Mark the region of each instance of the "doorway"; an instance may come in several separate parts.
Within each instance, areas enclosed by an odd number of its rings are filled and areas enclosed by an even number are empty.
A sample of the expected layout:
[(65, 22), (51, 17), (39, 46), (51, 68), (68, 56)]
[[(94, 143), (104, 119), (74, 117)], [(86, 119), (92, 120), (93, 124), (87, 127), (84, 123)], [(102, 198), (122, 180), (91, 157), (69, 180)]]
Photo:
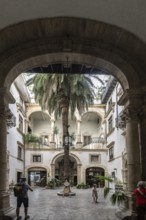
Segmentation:
[(103, 168), (95, 167), (91, 167), (87, 169), (86, 170), (86, 180), (87, 186), (88, 184), (91, 188), (93, 185), (93, 184), (97, 184), (98, 187), (104, 187), (105, 184), (103, 180), (103, 182), (99, 182), (98, 178), (95, 177), (96, 175), (103, 176), (105, 175), (105, 172)]

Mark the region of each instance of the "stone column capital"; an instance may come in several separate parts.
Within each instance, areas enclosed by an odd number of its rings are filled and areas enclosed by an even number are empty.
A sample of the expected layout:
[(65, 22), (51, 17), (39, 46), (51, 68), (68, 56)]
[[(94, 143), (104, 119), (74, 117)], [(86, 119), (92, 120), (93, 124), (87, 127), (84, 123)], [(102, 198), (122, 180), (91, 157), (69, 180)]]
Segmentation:
[(141, 110), (139, 109), (141, 108), (134, 106), (136, 107), (132, 106), (128, 106), (123, 112), (122, 119), (126, 121), (126, 122), (130, 122), (131, 120), (135, 121), (136, 120), (137, 121)]
[(141, 89), (129, 89), (125, 90), (123, 94), (119, 100), (118, 103), (120, 105), (128, 106), (131, 105), (135, 106), (136, 105), (140, 105), (138, 106), (142, 105), (143, 101), (143, 93)]

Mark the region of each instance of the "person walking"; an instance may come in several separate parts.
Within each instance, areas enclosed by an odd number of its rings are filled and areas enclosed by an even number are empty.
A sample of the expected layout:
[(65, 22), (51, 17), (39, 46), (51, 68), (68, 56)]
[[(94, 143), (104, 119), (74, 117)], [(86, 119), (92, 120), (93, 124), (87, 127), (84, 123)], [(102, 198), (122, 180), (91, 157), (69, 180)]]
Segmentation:
[(144, 181), (139, 181), (137, 185), (137, 187), (134, 191), (134, 195), (136, 200), (136, 206), (137, 216), (137, 220), (145, 220), (146, 206), (146, 186)]
[(33, 191), (33, 190), (26, 182), (26, 178), (24, 177), (22, 178), (21, 179), (20, 183), (22, 186), (22, 192), (21, 194), (17, 196), (17, 205), (16, 212), (17, 220), (20, 220), (21, 218), (20, 214), (19, 216), (20, 212), (20, 208), (23, 202), (24, 208), (25, 220), (29, 218), (28, 213), (29, 201), (28, 194), (28, 190)]
[(94, 184), (92, 190), (92, 192), (93, 202), (97, 203), (98, 195), (97, 186), (98, 185)]

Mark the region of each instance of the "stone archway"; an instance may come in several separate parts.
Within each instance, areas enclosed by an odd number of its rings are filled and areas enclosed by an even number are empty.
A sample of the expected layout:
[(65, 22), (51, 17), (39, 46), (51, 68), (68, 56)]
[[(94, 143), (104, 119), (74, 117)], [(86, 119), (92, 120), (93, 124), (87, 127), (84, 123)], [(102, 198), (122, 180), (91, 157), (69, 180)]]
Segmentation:
[(28, 183), (32, 186), (38, 186), (43, 187), (47, 185), (48, 170), (47, 167), (39, 166), (30, 166), (26, 168), (26, 174), (28, 181)]
[[(146, 46), (140, 39), (128, 32), (120, 28), (97, 21), (79, 18), (59, 17), (61, 18), (50, 18), (28, 21), (8, 27), (0, 32), (0, 40), (2, 43), (0, 47), (0, 92), (1, 98), (0, 102), (1, 106), (0, 113), (0, 122), (2, 131), (0, 134), (0, 164), (1, 168), (0, 173), (1, 178), (0, 187), (0, 215), (4, 215), (5, 212), (9, 210), (10, 206), (9, 195), (6, 188), (6, 172), (7, 168), (6, 155), (6, 123), (7, 107), (9, 103), (13, 101), (9, 91), (11, 85), (15, 78), (22, 72), (32, 67), (42, 65), (46, 65), (47, 63), (64, 62), (67, 55), (70, 62), (81, 63), (97, 67), (115, 76), (121, 84), (125, 94), (119, 102), (126, 107), (127, 133), (128, 140), (127, 142), (129, 170), (129, 189), (132, 190), (136, 182), (140, 177), (139, 171), (140, 167), (139, 154), (139, 135), (137, 114), (139, 114), (138, 110), (141, 109), (142, 115), (140, 123), (141, 134), (140, 132), (143, 159), (142, 157), (142, 162), (143, 176), (146, 177), (144, 170), (145, 166), (144, 163), (146, 156), (145, 144), (146, 138), (143, 131), (146, 129), (146, 109), (145, 99), (146, 83), (146, 67), (145, 62), (146, 52)], [(137, 171), (135, 176), (132, 177), (135, 170)]]
[[(91, 181), (90, 182), (91, 178), (92, 178), (97, 174), (102, 176), (106, 176), (108, 175), (108, 171), (106, 166), (99, 164), (98, 166), (96, 165), (97, 166), (92, 166), (90, 165), (85, 167), (84, 172), (84, 176), (85, 182), (89, 184), (91, 186), (92, 186), (95, 179)], [(91, 171), (92, 173), (91, 175), (89, 174)], [(106, 185), (107, 185), (106, 181), (105, 184)], [(97, 181), (96, 183), (98, 183)]]
[[(140, 83), (144, 85), (145, 75), (144, 77), (145, 67), (145, 44), (136, 37), (128, 32), (120, 28), (97, 21), (94, 21), (86, 19), (60, 17), (62, 18), (53, 18), (34, 20), (12, 26), (5, 29), (0, 32), (0, 41), (2, 38), (4, 46), (0, 48), (0, 54), (1, 62), (0, 64), (1, 80), (0, 88), (4, 86), (9, 87), (13, 80), (22, 72), (26, 69), (42, 64), (53, 63), (60, 61), (64, 62), (65, 57), (68, 56), (71, 62), (84, 63), (92, 66), (96, 66), (114, 75), (122, 85), (124, 89), (139, 87)], [(130, 80), (132, 76), (133, 80)]]
[[(74, 160), (75, 167), (72, 168), (73, 169), (75, 168), (75, 173), (73, 173), (73, 174), (72, 178), (71, 176), (73, 184), (77, 184), (80, 183), (81, 179), (81, 164), (80, 160), (75, 154), (71, 153), (70, 154), (70, 161), (72, 157), (72, 161)], [(59, 178), (62, 182), (61, 176), (62, 175), (57, 172), (56, 174), (56, 164), (60, 159), (60, 163), (62, 159), (64, 154), (63, 153), (59, 153), (61, 154), (56, 155), (53, 159), (51, 163), (51, 176), (53, 177), (57, 176), (57, 178)]]

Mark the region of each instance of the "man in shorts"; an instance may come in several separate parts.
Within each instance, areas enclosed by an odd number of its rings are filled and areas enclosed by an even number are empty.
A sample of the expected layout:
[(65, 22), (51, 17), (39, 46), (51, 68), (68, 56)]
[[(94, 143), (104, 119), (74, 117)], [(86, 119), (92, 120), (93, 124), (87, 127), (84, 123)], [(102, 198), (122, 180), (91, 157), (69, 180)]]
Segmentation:
[(17, 199), (17, 205), (16, 212), (17, 220), (20, 220), (21, 218), (21, 216), (19, 216), (21, 204), (23, 203), (24, 207), (25, 220), (26, 219), (28, 219), (29, 218), (28, 213), (29, 200), (28, 195), (28, 190), (33, 191), (33, 190), (26, 182), (26, 178), (24, 177), (25, 178), (21, 178), (21, 184), (23, 184), (23, 195), (18, 196)]
[(92, 192), (93, 202), (97, 203), (98, 197), (97, 185), (95, 184), (93, 184)]

